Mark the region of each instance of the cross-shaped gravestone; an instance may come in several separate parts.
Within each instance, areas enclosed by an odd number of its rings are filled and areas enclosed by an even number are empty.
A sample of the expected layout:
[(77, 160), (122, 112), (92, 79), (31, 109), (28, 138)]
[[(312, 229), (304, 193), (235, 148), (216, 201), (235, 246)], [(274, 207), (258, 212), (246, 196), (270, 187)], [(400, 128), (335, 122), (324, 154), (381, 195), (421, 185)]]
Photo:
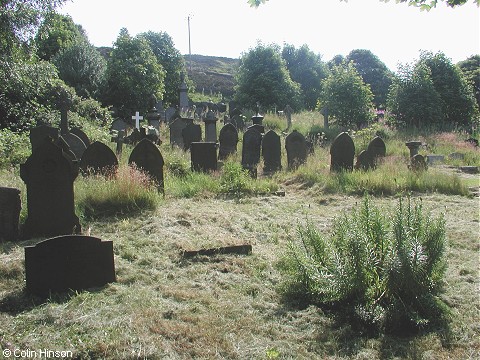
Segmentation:
[(138, 111), (137, 110), (134, 116), (132, 116), (132, 120), (135, 120), (135, 127), (138, 129), (140, 129), (140, 120), (143, 120), (143, 116), (140, 116)]

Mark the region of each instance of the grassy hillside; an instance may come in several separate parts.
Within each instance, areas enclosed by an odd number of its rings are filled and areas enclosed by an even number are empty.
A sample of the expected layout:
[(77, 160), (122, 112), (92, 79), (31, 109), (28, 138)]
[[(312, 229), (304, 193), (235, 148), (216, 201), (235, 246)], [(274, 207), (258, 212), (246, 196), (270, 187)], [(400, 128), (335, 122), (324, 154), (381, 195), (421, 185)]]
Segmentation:
[(212, 94), (221, 93), (227, 98), (233, 96), (234, 76), (239, 64), (239, 59), (234, 59), (223, 57), (218, 57), (198, 55), (185, 55), (185, 60), (189, 76), (195, 83), (196, 91), (201, 93), (203, 91), (205, 95)]

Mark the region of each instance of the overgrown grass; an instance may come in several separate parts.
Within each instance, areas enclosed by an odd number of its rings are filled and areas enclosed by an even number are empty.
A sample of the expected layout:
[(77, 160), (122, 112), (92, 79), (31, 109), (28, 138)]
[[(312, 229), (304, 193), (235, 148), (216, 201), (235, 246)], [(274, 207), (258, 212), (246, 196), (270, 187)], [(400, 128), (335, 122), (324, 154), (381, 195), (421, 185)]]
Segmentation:
[(158, 192), (156, 185), (145, 173), (133, 167), (123, 165), (119, 167), (118, 171), (108, 179), (102, 176), (92, 176), (80, 178), (75, 184), (75, 201), (79, 216), (89, 219), (96, 219), (104, 217), (132, 215), (144, 210), (154, 210), (160, 202), (161, 196)]
[(394, 214), (388, 219), (383, 215), (381, 210), (374, 206), (366, 195), (360, 208), (353, 209), (350, 214), (345, 214), (335, 219), (330, 236), (325, 236), (310, 222), (304, 227), (298, 228), (298, 240), (292, 240), (286, 269), (290, 277), (290, 287), (296, 290), (297, 295), (319, 304), (334, 304), (349, 312), (366, 325), (389, 331), (401, 332), (410, 331), (412, 327), (420, 328), (445, 318), (448, 312), (447, 307), (439, 298), (446, 266), (445, 253), (445, 221), (443, 217), (433, 218), (423, 210), (420, 202), (412, 204), (409, 197), (406, 201), (401, 199)]

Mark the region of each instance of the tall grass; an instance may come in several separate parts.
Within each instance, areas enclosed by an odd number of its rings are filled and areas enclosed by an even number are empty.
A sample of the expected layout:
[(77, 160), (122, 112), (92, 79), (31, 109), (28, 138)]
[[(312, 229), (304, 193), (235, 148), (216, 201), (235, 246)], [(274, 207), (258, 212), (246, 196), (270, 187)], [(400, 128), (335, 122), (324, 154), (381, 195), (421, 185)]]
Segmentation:
[(95, 219), (112, 216), (123, 215), (131, 215), (146, 210), (154, 210), (161, 201), (161, 197), (154, 182), (145, 173), (134, 167), (123, 165), (119, 167), (117, 174), (108, 179), (102, 176), (92, 176), (81, 178), (75, 183), (76, 206), (80, 217)]
[(410, 199), (404, 200), (400, 199), (396, 210), (392, 217), (388, 218), (365, 196), (362, 206), (335, 219), (331, 233), (325, 237), (310, 221), (306, 226), (298, 228), (297, 237), (291, 241), (285, 269), (290, 277), (287, 289), (294, 289), (295, 294), (312, 302), (322, 304), (333, 304), (347, 311), (364, 324), (389, 331), (399, 331), (422, 327), (447, 315), (447, 306), (437, 297), (440, 293), (446, 268), (445, 253), (445, 222), (442, 216), (434, 218), (423, 211), (421, 203), (411, 203)]

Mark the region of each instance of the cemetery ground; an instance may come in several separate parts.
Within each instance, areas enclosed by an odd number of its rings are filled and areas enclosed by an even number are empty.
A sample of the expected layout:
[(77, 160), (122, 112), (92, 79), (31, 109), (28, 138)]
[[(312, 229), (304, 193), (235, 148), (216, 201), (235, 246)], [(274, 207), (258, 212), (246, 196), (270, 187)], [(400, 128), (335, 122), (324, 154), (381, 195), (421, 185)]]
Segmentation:
[[(4, 349), (72, 351), (75, 358), (133, 359), (138, 358), (254, 358), (263, 359), (288, 358), (375, 359), (392, 358), (431, 359), (471, 359), (480, 357), (480, 305), (478, 300), (479, 198), (471, 193), (479, 190), (479, 175), (456, 174), (449, 166), (479, 164), (478, 152), (465, 145), (452, 133), (440, 133), (423, 139), (435, 152), (447, 155), (456, 151), (465, 153), (464, 160), (453, 159), (445, 166), (429, 168), (425, 174), (411, 174), (406, 163), (408, 151), (401, 136), (392, 136), (387, 142), (387, 159), (376, 171), (332, 174), (328, 170), (328, 150), (317, 146), (305, 165), (295, 170), (284, 170), (270, 178), (239, 182), (236, 194), (224, 194), (221, 171), (212, 175), (190, 173), (189, 156), (180, 150), (170, 150), (165, 139), (161, 149), (166, 161), (165, 195), (147, 195), (141, 209), (129, 209), (113, 214), (104, 208), (97, 212), (87, 204), (97, 200), (88, 197), (93, 193), (112, 192), (105, 179), (77, 179), (75, 186), (76, 206), (84, 231), (105, 240), (113, 240), (117, 281), (102, 288), (74, 293), (53, 295), (45, 300), (25, 293), (24, 246), (37, 243), (38, 239), (0, 244), (0, 347)], [(349, 321), (338, 309), (314, 305), (286, 296), (282, 265), (290, 240), (297, 241), (297, 228), (310, 221), (326, 233), (330, 231), (333, 220), (362, 202), (362, 193), (366, 190), (373, 194), (373, 201), (386, 214), (391, 213), (399, 198), (408, 192), (434, 214), (445, 213), (448, 263), (442, 300), (450, 306), (450, 321), (444, 326), (430, 327), (408, 334), (372, 332)], [(183, 251), (251, 243), (253, 251), (248, 255), (230, 254), (184, 258)], [(21, 188), (24, 203), (25, 187), (19, 177), (17, 169), (0, 171), (1, 185)], [(364, 148), (371, 136), (368, 129), (355, 137), (355, 146)], [(144, 180), (134, 172), (132, 181), (122, 190), (125, 195)], [(274, 128), (276, 119), (266, 118), (265, 124)], [(240, 160), (234, 158), (225, 162), (224, 167)], [(302, 124), (297, 124), (299, 132), (307, 133)], [(129, 157), (127, 147), (121, 160)], [(21, 219), (26, 217), (23, 204)]]

